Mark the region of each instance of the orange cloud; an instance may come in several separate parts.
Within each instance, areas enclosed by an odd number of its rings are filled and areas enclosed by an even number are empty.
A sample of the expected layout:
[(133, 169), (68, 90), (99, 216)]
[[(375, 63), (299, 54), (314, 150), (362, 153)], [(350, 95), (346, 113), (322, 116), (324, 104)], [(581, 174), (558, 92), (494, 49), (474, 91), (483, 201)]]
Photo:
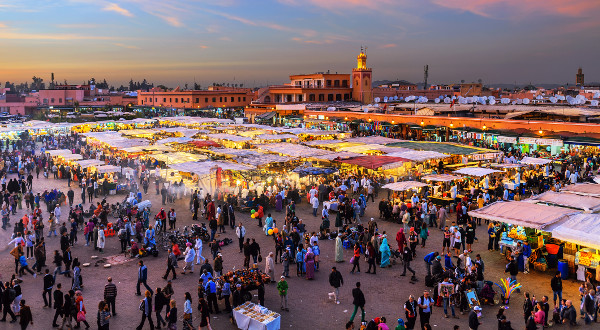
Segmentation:
[(386, 44), (381, 46), (380, 48), (393, 48), (397, 47), (397, 44), (391, 43), (390, 44)]
[(298, 5), (302, 5), (309, 4), (315, 6), (332, 10), (354, 8), (360, 8), (379, 9), (396, 4), (400, 1), (388, 0), (320, 0), (279, 0), (279, 2), (284, 4), (297, 6)]
[(125, 9), (114, 3), (109, 3), (101, 10), (107, 11), (111, 11), (127, 17), (132, 17), (134, 16), (129, 10)]

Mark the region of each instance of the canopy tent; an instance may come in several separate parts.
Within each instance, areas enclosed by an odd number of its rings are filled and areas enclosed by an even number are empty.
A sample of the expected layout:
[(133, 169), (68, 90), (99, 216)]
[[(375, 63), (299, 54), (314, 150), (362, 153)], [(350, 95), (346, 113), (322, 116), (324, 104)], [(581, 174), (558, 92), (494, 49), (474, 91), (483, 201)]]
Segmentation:
[(512, 163), (499, 163), (497, 164), (491, 164), (492, 167), (500, 168), (505, 169), (514, 169), (528, 166), (526, 164)]
[(368, 136), (364, 137), (357, 137), (345, 139), (346, 142), (356, 143), (371, 144), (380, 144), (384, 145), (403, 141), (403, 140), (394, 139), (380, 136)]
[(360, 145), (363, 143), (353, 143), (342, 141), (344, 140), (311, 140), (313, 141), (308, 141), (302, 142), (306, 145), (311, 146), (328, 146), (343, 145), (347, 143), (350, 145)]
[(415, 150), (436, 151), (440, 153), (443, 153), (455, 155), (469, 155), (477, 153), (496, 152), (498, 151), (462, 145), (453, 143), (441, 142), (435, 142), (427, 141), (423, 142), (415, 141), (403, 141), (387, 144), (388, 147), (400, 147), (407, 148)]
[(97, 159), (88, 159), (84, 160), (79, 160), (74, 162), (80, 166), (80, 167), (84, 169), (89, 167), (96, 166), (104, 164), (104, 161), (101, 161)]
[(183, 163), (188, 162), (194, 162), (199, 160), (206, 159), (206, 156), (202, 155), (183, 152), (174, 152), (170, 153), (159, 153), (150, 155), (150, 157), (155, 159), (158, 161), (166, 163), (167, 165)]
[(203, 117), (179, 116), (174, 117), (158, 117), (154, 119), (158, 120), (162, 124), (166, 124), (173, 123), (187, 126), (190, 125), (200, 125), (211, 124), (215, 125), (222, 124), (232, 124), (235, 122), (231, 119), (227, 119)]
[(326, 175), (330, 174), (335, 173), (339, 170), (335, 168), (310, 167), (308, 166), (299, 166), (292, 171), (301, 175), (301, 176), (312, 175)]
[(150, 137), (157, 133), (157, 132), (151, 129), (133, 129), (129, 130), (123, 130), (119, 132), (124, 136), (135, 136), (140, 137), (138, 136), (146, 137)]
[(400, 182), (389, 183), (385, 185), (382, 186), (382, 188), (391, 189), (389, 190), (398, 191), (404, 191), (423, 187), (428, 186), (428, 184), (416, 181), (398, 181)]
[(600, 184), (586, 183), (581, 183), (583, 184), (568, 185), (561, 189), (562, 192), (570, 193), (575, 194), (593, 196), (600, 196)]
[(53, 157), (57, 156), (68, 155), (72, 154), (72, 151), (68, 149), (60, 149), (56, 150), (46, 150), (45, 152), (51, 156)]
[(292, 160), (292, 158), (287, 156), (282, 156), (274, 154), (260, 154), (260, 156), (246, 156), (235, 158), (236, 162), (254, 166), (257, 167), (263, 166), (274, 163), (281, 163), (286, 162)]
[(80, 154), (74, 154), (70, 153), (72, 154), (61, 154), (57, 156), (60, 157), (66, 160), (79, 160), (83, 159), (83, 156)]
[(433, 174), (431, 175), (424, 176), (420, 179), (423, 180), (428, 181), (447, 182), (462, 179), (462, 177), (454, 175), (446, 174)]
[(454, 171), (454, 173), (470, 176), (473, 176), (482, 177), (493, 173), (502, 172), (500, 171), (486, 168), (474, 167), (467, 167)]
[(581, 209), (587, 212), (596, 212), (600, 210), (600, 198), (589, 196), (580, 195), (550, 191), (532, 197), (526, 201), (546, 203), (554, 205), (572, 208), (577, 209)]
[(108, 173), (120, 172), (121, 171), (121, 167), (120, 166), (110, 165), (100, 165), (102, 166), (97, 166), (96, 169), (99, 174)]
[(235, 156), (239, 157), (254, 156), (258, 157), (264, 155), (253, 149), (244, 149), (222, 148), (209, 148), (208, 151), (212, 152), (212, 153), (220, 155), (224, 155), (233, 157)]
[(260, 140), (278, 140), (276, 141), (283, 140), (287, 140), (289, 139), (294, 140), (298, 140), (297, 136), (293, 134), (261, 134), (256, 136), (255, 135), (255, 139)]
[(313, 148), (308, 147), (303, 145), (288, 143), (276, 143), (272, 144), (266, 144), (256, 145), (257, 148), (262, 151), (266, 151), (292, 157), (299, 158), (305, 157), (306, 158), (311, 157), (317, 155), (322, 155), (327, 154), (330, 152), (325, 150)]
[(497, 221), (541, 230), (547, 226), (565, 219), (570, 215), (575, 214), (580, 212), (575, 210), (566, 208), (522, 201), (513, 201), (507, 202), (499, 201), (475, 210), (467, 212), (471, 217), (476, 218), (493, 221)]
[(160, 144), (179, 143), (187, 143), (192, 141), (194, 140), (188, 137), (173, 137), (169, 138), (163, 139), (156, 141), (156, 144)]
[(165, 145), (155, 144), (157, 145), (138, 146), (121, 149), (124, 151), (128, 153), (145, 153), (166, 152), (171, 152), (175, 150), (170, 147)]
[(520, 161), (521, 164), (534, 165), (545, 165), (552, 162), (554, 160), (540, 158), (528, 157), (523, 157)]
[(205, 161), (203, 162), (188, 162), (169, 165), (169, 168), (175, 170), (188, 173), (193, 173), (199, 175), (205, 175), (210, 173), (212, 169), (221, 168), (222, 170), (245, 171), (252, 170), (253, 167), (241, 164), (231, 162), (217, 161)]
[(409, 159), (417, 162), (421, 162), (433, 159), (441, 159), (451, 157), (445, 154), (434, 151), (399, 151), (401, 152), (388, 153), (387, 156), (399, 157)]
[(109, 145), (110, 147), (115, 148), (121, 150), (128, 148), (139, 146), (147, 146), (149, 145), (149, 141), (140, 139), (127, 139), (121, 138), (123, 139), (105, 141), (105, 143)]
[(309, 157), (311, 158), (319, 160), (327, 160), (331, 161), (337, 159), (345, 159), (362, 156), (361, 154), (350, 152), (331, 152), (329, 153), (320, 155), (316, 155)]
[(198, 133), (199, 131), (195, 129), (191, 129), (179, 127), (170, 127), (168, 128), (155, 128), (154, 130), (160, 133), (175, 133), (183, 135), (185, 137), (191, 137)]
[(220, 145), (216, 142), (208, 140), (194, 140), (187, 143), (193, 145), (196, 147), (200, 148), (215, 147), (219, 147)]
[(315, 136), (332, 135), (336, 135), (342, 133), (345, 133), (338, 130), (320, 130), (316, 129), (296, 128), (292, 128), (284, 131), (284, 132), (299, 135), (310, 135)]
[(209, 134), (207, 135), (209, 139), (216, 140), (226, 140), (236, 142), (247, 142), (252, 140), (252, 138), (222, 133), (212, 133), (214, 134)]
[(552, 237), (565, 241), (596, 249), (600, 249), (600, 240), (597, 238), (600, 237), (600, 214), (581, 214), (577, 214), (570, 217), (565, 221), (551, 227), (549, 230), (552, 234)]
[(340, 162), (354, 165), (374, 170), (380, 168), (385, 169), (389, 169), (399, 167), (404, 163), (410, 161), (410, 160), (398, 157), (381, 156), (371, 155), (366, 156), (362, 156), (341, 160)]
[(339, 148), (339, 150), (344, 151), (358, 153), (367, 153), (371, 151), (380, 151), (381, 147), (385, 147), (383, 145), (375, 144), (363, 144), (361, 145), (347, 146)]

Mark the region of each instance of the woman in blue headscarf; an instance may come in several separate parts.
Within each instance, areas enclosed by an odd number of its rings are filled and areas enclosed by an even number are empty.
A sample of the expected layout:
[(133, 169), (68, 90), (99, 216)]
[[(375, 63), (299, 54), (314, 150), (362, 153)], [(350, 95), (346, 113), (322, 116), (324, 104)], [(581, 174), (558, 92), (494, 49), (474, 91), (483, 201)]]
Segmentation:
[(390, 266), (390, 256), (391, 254), (389, 245), (387, 239), (388, 238), (384, 236), (384, 237), (380, 246), (381, 258), (381, 263), (380, 267), (383, 268)]

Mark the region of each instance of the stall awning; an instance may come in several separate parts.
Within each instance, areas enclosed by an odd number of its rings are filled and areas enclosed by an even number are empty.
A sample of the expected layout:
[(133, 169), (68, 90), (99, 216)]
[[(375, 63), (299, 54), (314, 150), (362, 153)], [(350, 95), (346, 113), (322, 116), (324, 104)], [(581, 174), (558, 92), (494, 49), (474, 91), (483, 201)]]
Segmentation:
[(572, 243), (577, 244), (596, 249), (600, 249), (600, 240), (597, 238), (600, 237), (600, 214), (578, 214), (570, 217), (565, 221), (556, 226), (551, 229), (552, 237), (555, 238)]
[(59, 149), (57, 150), (46, 150), (46, 153), (53, 157), (57, 156), (66, 155), (72, 154), (72, 151), (67, 149)]
[(402, 164), (406, 162), (410, 162), (410, 160), (403, 158), (397, 157), (383, 156), (370, 155), (366, 156), (363, 156), (341, 160), (340, 162), (354, 165), (370, 169), (376, 169), (380, 168), (384, 169), (388, 169), (402, 166)]
[(423, 187), (428, 186), (428, 184), (416, 181), (401, 181), (399, 182), (389, 183), (381, 187), (384, 188), (389, 189), (395, 191), (404, 191)]
[(340, 160), (345, 159), (356, 157), (360, 157), (362, 155), (361, 154), (350, 152), (333, 152), (321, 155), (316, 155), (309, 157), (311, 158), (319, 160), (327, 160), (332, 161), (338, 159)]
[(216, 161), (205, 161), (203, 162), (189, 162), (177, 164), (169, 165), (169, 168), (179, 171), (189, 173), (193, 173), (199, 175), (204, 175), (209, 174), (213, 170), (217, 168), (221, 168), (222, 170), (245, 171), (251, 170), (254, 168), (249, 166), (230, 162)]
[(570, 215), (576, 214), (581, 212), (575, 210), (566, 208), (541, 204), (535, 204), (530, 202), (520, 201), (503, 202), (499, 201), (479, 209), (467, 213), (472, 217), (493, 221), (497, 221), (542, 230), (547, 226), (565, 219)]
[(520, 161), (521, 164), (534, 165), (545, 165), (552, 162), (554, 160), (540, 158), (528, 157), (523, 157)]
[(296, 135), (290, 134), (260, 134), (255, 137), (256, 139), (261, 140), (277, 140), (292, 139), (296, 139), (297, 141), (298, 137)]
[(453, 175), (445, 174), (434, 174), (432, 175), (422, 176), (421, 180), (429, 181), (448, 182), (456, 180), (462, 179), (462, 177)]
[(208, 140), (194, 140), (196, 141), (191, 141), (187, 143), (196, 146), (194, 147), (202, 148), (215, 147), (219, 147), (220, 145), (216, 142)]
[(549, 204), (583, 210), (587, 212), (596, 212), (600, 210), (600, 198), (591, 196), (580, 195), (568, 193), (561, 192), (547, 191), (547, 192), (534, 196), (526, 201), (547, 203)]
[(172, 137), (170, 138), (163, 139), (156, 141), (156, 144), (160, 145), (160, 144), (179, 143), (187, 143), (192, 141), (194, 140), (188, 137)]
[(209, 134), (207, 135), (210, 139), (217, 140), (226, 140), (236, 142), (247, 142), (252, 140), (252, 138), (234, 135), (222, 133), (217, 133), (213, 134)]
[(74, 163), (76, 163), (84, 169), (92, 166), (96, 166), (104, 164), (104, 162), (97, 159), (88, 159), (84, 160), (79, 160)]
[(408, 159), (412, 160), (416, 162), (422, 162), (433, 159), (443, 159), (451, 156), (445, 154), (434, 151), (401, 151), (399, 152), (395, 152), (386, 154), (389, 156), (399, 157)]
[(208, 158), (204, 155), (181, 152), (174, 152), (172, 153), (159, 153), (150, 155), (150, 157), (162, 162), (166, 163), (168, 165), (189, 162), (194, 162), (200, 160)]
[(78, 160), (83, 159), (83, 156), (80, 154), (62, 154), (58, 156), (66, 160)]
[(499, 163), (497, 164), (491, 164), (490, 166), (498, 168), (507, 169), (514, 169), (528, 166), (526, 164), (522, 164), (506, 163)]
[(390, 143), (386, 146), (391, 147), (400, 147), (407, 148), (415, 150), (423, 150), (436, 151), (442, 153), (456, 155), (470, 155), (476, 153), (491, 153), (496, 151), (492, 150), (474, 147), (452, 143), (442, 142), (418, 141), (405, 141), (401, 142)]
[(273, 118), (276, 114), (275, 110), (270, 112), (263, 113), (257, 116), (254, 118), (264, 120), (269, 120)]
[(486, 168), (472, 167), (466, 167), (453, 172), (455, 173), (464, 175), (482, 177), (493, 173), (502, 172), (500, 171)]
[(272, 144), (263, 144), (255, 146), (262, 151), (266, 151), (292, 157), (301, 158), (306, 158), (318, 155), (323, 155), (331, 152), (325, 150), (313, 148), (308, 147), (303, 145), (288, 143), (274, 143)]
[(121, 167), (113, 165), (103, 165), (96, 167), (97, 172), (101, 174), (106, 173), (112, 173), (119, 172), (121, 171)]
[(596, 196), (600, 196), (600, 184), (584, 183), (582, 184), (568, 185), (564, 187), (561, 191), (564, 192), (582, 195)]
[(396, 139), (379, 136), (368, 136), (366, 137), (361, 137), (349, 138), (344, 141), (354, 143), (375, 144), (383, 144), (381, 145), (404, 141), (402, 140)]

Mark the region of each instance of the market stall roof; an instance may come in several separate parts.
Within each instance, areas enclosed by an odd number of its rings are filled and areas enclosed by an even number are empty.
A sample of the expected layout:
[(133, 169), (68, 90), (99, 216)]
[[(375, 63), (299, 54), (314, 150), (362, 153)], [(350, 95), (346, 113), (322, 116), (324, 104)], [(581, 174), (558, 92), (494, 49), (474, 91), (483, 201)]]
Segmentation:
[(139, 146), (147, 146), (149, 145), (149, 141), (140, 139), (122, 139), (118, 140), (110, 140), (103, 142), (109, 145), (110, 147), (119, 149), (121, 150), (127, 148)]
[(121, 167), (120, 166), (110, 165), (100, 165), (102, 166), (97, 166), (96, 169), (98, 173), (110, 173), (119, 172), (121, 171)]
[(386, 154), (389, 156), (398, 157), (409, 159), (417, 162), (421, 162), (433, 159), (441, 159), (451, 157), (445, 154), (434, 151), (421, 151), (413, 150), (411, 151), (403, 151), (391, 153)]
[[(348, 143), (342, 140), (325, 139), (323, 140), (315, 140), (303, 142), (303, 144), (310, 146), (333, 146)], [(359, 145), (363, 143), (349, 143), (350, 146), (351, 145)]]
[(219, 140), (226, 140), (236, 142), (243, 142), (250, 141), (253, 139), (252, 138), (222, 133), (215, 133), (211, 134), (207, 134), (207, 135), (210, 139)]
[(128, 153), (147, 153), (166, 152), (170, 152), (174, 151), (174, 149), (168, 146), (160, 144), (154, 144), (156, 145), (138, 146), (121, 149), (124, 151)]
[(177, 133), (181, 134), (185, 137), (191, 137), (199, 132), (199, 130), (195, 129), (191, 129), (179, 127), (171, 127), (167, 128), (155, 128), (154, 130), (158, 132), (173, 133)]
[(255, 137), (256, 139), (261, 140), (275, 140), (292, 139), (296, 139), (297, 141), (298, 137), (296, 135), (292, 134), (260, 134)]
[(583, 184), (568, 185), (561, 189), (562, 192), (577, 194), (582, 195), (596, 196), (600, 196), (600, 184), (586, 183), (581, 183)]
[(80, 154), (76, 154), (70, 153), (72, 154), (62, 154), (57, 156), (60, 157), (66, 160), (78, 160), (83, 159), (83, 156)]
[(522, 157), (524, 158), (520, 160), (520, 163), (530, 165), (545, 165), (552, 162), (554, 160), (540, 158), (528, 157)]
[(158, 161), (164, 162), (170, 166), (172, 164), (176, 164), (188, 162), (193, 162), (198, 161), (203, 159), (207, 159), (207, 157), (203, 155), (183, 152), (174, 152), (170, 153), (159, 153), (148, 156), (155, 159)]
[(346, 142), (356, 143), (373, 144), (380, 144), (384, 145), (392, 143), (400, 142), (404, 141), (402, 140), (396, 139), (379, 136), (368, 136), (366, 137), (357, 137), (345, 139)]
[(104, 164), (104, 161), (101, 161), (97, 159), (88, 159), (84, 160), (79, 160), (74, 162), (76, 163), (83, 168), (87, 168), (93, 166)]
[(434, 174), (430, 175), (424, 176), (420, 179), (427, 181), (430, 181), (447, 182), (462, 179), (462, 177), (454, 175), (446, 174)]
[(600, 237), (600, 214), (583, 214), (577, 214), (570, 217), (565, 221), (553, 226), (547, 230), (552, 233), (552, 237), (555, 238), (572, 243), (577, 244), (596, 249), (600, 249), (600, 240), (597, 238)]
[(371, 155), (363, 156), (340, 160), (340, 162), (359, 166), (370, 169), (379, 169), (377, 168), (385, 169), (389, 169), (399, 167), (406, 162), (410, 162), (410, 160), (404, 158), (396, 157), (385, 156)]
[(467, 167), (454, 171), (454, 173), (471, 176), (475, 176), (480, 177), (488, 175), (493, 173), (502, 172), (500, 171), (486, 168), (474, 167)]
[(194, 140), (187, 143), (193, 145), (196, 147), (200, 148), (215, 147), (219, 147), (220, 145), (216, 142), (208, 140)]
[(119, 131), (122, 135), (127, 136), (151, 136), (157, 133), (155, 130), (149, 129), (132, 129), (130, 130), (123, 130)]
[(309, 157), (311, 158), (319, 160), (326, 160), (331, 161), (337, 159), (346, 159), (350, 158), (359, 157), (363, 155), (357, 153), (351, 152), (331, 152), (329, 153), (320, 155), (316, 155)]
[(411, 149), (416, 150), (437, 151), (437, 152), (455, 155), (468, 155), (476, 153), (497, 152), (497, 151), (486, 149), (451, 143), (444, 142), (418, 141), (402, 141), (389, 144), (386, 145), (389, 147), (402, 147)]
[(513, 201), (507, 202), (499, 201), (475, 210), (468, 212), (469, 216), (486, 220), (503, 222), (541, 230), (547, 226), (565, 219), (570, 215), (576, 214), (580, 212), (575, 210), (561, 207), (538, 204), (522, 201)]
[(282, 156), (274, 154), (260, 154), (260, 156), (242, 156), (234, 159), (236, 162), (244, 164), (251, 165), (257, 167), (263, 166), (274, 163), (281, 163), (289, 161), (293, 159), (293, 158), (286, 156)]
[(496, 164), (491, 164), (492, 167), (500, 168), (505, 169), (511, 169), (524, 167), (528, 166), (526, 164), (510, 163), (500, 163)]
[(322, 155), (327, 154), (330, 152), (325, 150), (308, 147), (303, 145), (288, 143), (275, 143), (271, 144), (261, 144), (256, 146), (259, 150), (264, 151), (281, 154), (282, 155), (299, 158), (305, 158), (312, 157), (318, 155)]
[(45, 152), (48, 154), (53, 157), (57, 156), (68, 155), (72, 154), (72, 151), (68, 149), (59, 149), (55, 150), (46, 150)]
[(338, 130), (320, 130), (316, 129), (296, 128), (292, 128), (284, 131), (284, 132), (299, 135), (311, 135), (315, 136), (328, 135), (333, 135), (343, 133), (345, 133)]
[(180, 116), (175, 117), (160, 117), (154, 118), (162, 122), (173, 122), (182, 124), (186, 125), (201, 124), (233, 124), (234, 120), (217, 118), (202, 117)]
[(428, 184), (422, 182), (414, 181), (398, 181), (400, 182), (389, 183), (385, 185), (382, 186), (382, 188), (391, 189), (389, 190), (398, 191), (404, 191), (417, 188), (428, 186)]
[(170, 138), (163, 139), (156, 141), (156, 144), (160, 144), (179, 143), (187, 143), (191, 141), (193, 141), (194, 140), (188, 137), (172, 137)]
[(252, 149), (243, 149), (223, 148), (210, 148), (207, 150), (213, 153), (223, 155), (241, 157), (246, 157), (251, 156), (258, 157), (263, 155), (265, 154), (260, 153), (256, 150)]
[(581, 209), (587, 212), (596, 212), (600, 210), (600, 198), (591, 196), (585, 196), (567, 193), (556, 192), (552, 191), (547, 191), (547, 192), (534, 196), (525, 201), (546, 203), (554, 205), (572, 208), (577, 209)]
[(241, 171), (245, 171), (252, 170), (253, 167), (241, 164), (231, 162), (219, 161), (205, 161), (201, 162), (188, 162), (176, 164), (168, 165), (171, 169), (183, 172), (192, 173), (199, 175), (205, 175), (209, 173), (216, 168), (220, 168), (223, 170)]
[(366, 153), (370, 151), (380, 151), (381, 148), (386, 146), (375, 144), (363, 144), (361, 145), (347, 146), (340, 148), (339, 149), (339, 150), (344, 151), (358, 153)]

